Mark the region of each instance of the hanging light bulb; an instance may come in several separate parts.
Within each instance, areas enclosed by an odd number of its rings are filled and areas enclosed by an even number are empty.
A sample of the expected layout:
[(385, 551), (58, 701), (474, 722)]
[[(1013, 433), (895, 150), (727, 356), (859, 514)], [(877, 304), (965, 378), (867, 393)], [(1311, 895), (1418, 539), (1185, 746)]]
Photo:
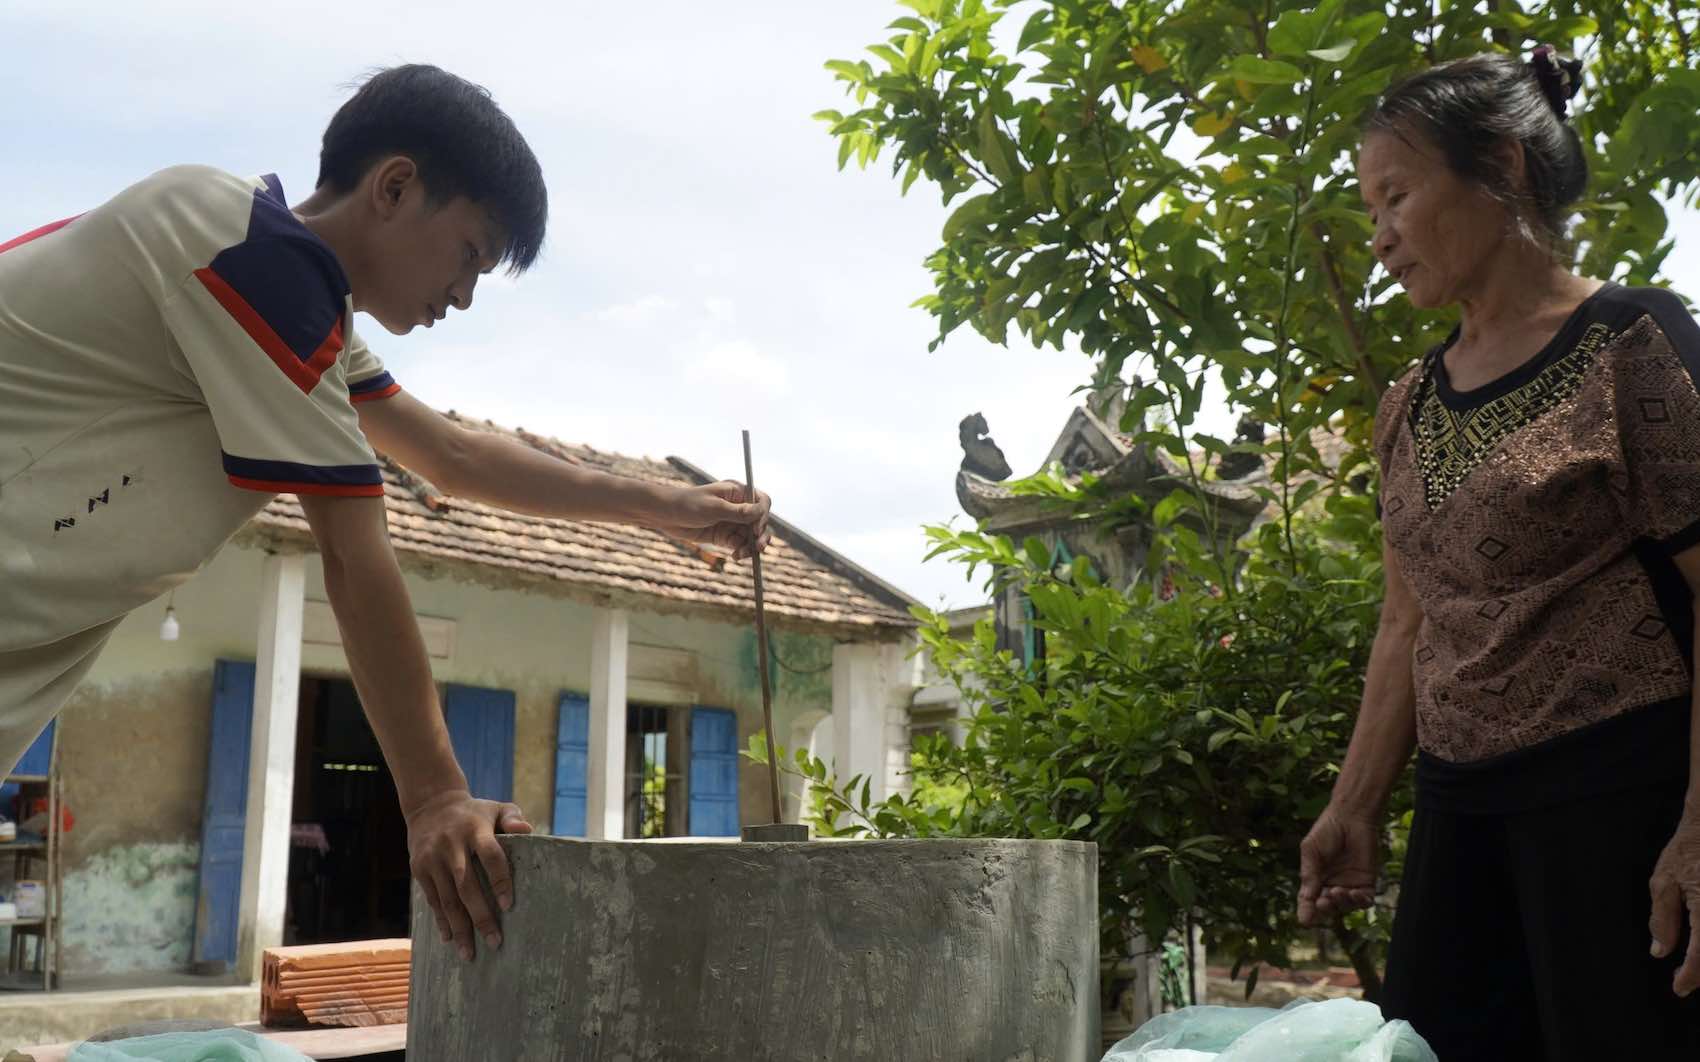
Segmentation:
[(174, 590), (168, 600), (168, 606), (160, 628), (160, 639), (169, 642), (178, 640), (180, 632), (180, 625), (175, 615), (174, 604)]

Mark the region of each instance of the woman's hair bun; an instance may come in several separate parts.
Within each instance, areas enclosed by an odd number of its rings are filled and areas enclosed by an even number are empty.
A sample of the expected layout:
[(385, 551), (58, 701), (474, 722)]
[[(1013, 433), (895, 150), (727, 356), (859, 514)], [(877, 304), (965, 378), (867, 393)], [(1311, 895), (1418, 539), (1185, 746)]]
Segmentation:
[(1527, 64), (1539, 84), (1543, 94), (1556, 115), (1561, 119), (1567, 118), (1569, 100), (1575, 96), (1581, 87), (1583, 64), (1578, 58), (1559, 56), (1554, 46), (1542, 44), (1534, 49)]

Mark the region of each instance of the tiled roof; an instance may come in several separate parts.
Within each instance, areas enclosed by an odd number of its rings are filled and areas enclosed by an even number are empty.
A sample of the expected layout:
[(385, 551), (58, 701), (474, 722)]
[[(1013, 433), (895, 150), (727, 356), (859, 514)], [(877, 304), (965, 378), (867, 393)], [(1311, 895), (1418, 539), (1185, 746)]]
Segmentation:
[[(385, 497), (391, 538), (401, 555), (464, 568), (474, 575), (501, 577), (501, 583), (582, 592), (643, 605), (751, 616), (755, 608), (751, 566), (656, 531), (628, 526), (540, 518), (517, 514), (441, 494), (431, 483), (384, 459)], [(764, 603), (768, 616), (809, 625), (874, 631), (915, 626), (907, 610), (914, 600), (776, 516), (771, 523), (773, 542), (763, 557)], [(651, 481), (689, 485), (711, 480), (683, 459), (671, 458), (666, 463), (604, 452), (451, 414), (464, 427), (518, 438), (537, 450), (599, 470)], [(249, 526), (250, 536), (300, 540), (309, 533), (304, 514), (294, 494), (276, 496)]]
[[(1078, 484), (1082, 470), (1090, 470), (1110, 487), (1143, 493), (1154, 502), (1176, 486), (1191, 482), (1186, 468), (1163, 449), (1138, 442), (1135, 437), (1112, 429), (1086, 405), (1074, 410), (1048, 460), (1064, 462), (1064, 480)], [(964, 467), (957, 473), (957, 496), (965, 511), (998, 531), (1056, 520), (1059, 511), (1052, 500), (1030, 493), (1018, 494), (1009, 483), (992, 481)], [(1266, 501), (1256, 489), (1272, 487), (1276, 456), (1265, 453), (1260, 468), (1234, 479), (1205, 478), (1200, 485), (1216, 504), (1256, 524), (1280, 517), (1280, 501)], [(1288, 486), (1294, 488), (1309, 480), (1331, 481), (1356, 448), (1343, 434), (1324, 425), (1310, 431), (1310, 440), (1320, 461), (1321, 471), (1299, 470), (1291, 475)], [(1065, 457), (1075, 436), (1083, 432), (1100, 440), (1079, 468), (1068, 468)], [(1203, 470), (1217, 461), (1201, 450), (1192, 451), (1193, 466)]]

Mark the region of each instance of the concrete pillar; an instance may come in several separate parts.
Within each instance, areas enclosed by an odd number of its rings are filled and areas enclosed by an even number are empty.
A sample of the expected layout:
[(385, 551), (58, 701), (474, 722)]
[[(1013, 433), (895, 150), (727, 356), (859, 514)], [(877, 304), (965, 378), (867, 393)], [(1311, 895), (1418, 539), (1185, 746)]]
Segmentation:
[[(786, 750), (787, 756), (794, 756), (799, 749), (831, 762), (831, 717), (829, 713), (818, 709), (806, 709), (791, 720), (788, 736), (775, 736)], [(787, 773), (781, 775), (783, 822), (800, 824), (805, 809), (809, 807), (809, 785), (807, 780), (795, 774)]]
[(262, 950), (282, 944), (285, 915), (295, 759), (304, 600), (304, 557), (299, 554), (270, 554), (262, 568), (254, 702), (250, 749), (238, 939), (237, 970), (252, 982), (259, 979)]
[(412, 1062), (523, 1058), (527, 1062), (624, 1062), (708, 1058), (763, 1062), (831, 1059), (835, 1062), (1081, 1062), (1099, 1058), (1097, 864), (1095, 845), (1072, 841), (966, 839), (788, 843), (610, 843), (542, 836), (500, 837), (512, 869), (516, 904), (504, 917), (504, 946), (466, 963), (435, 934), (429, 909), (415, 892), (407, 1059)]
[(910, 724), (910, 704), (916, 691), (925, 685), (925, 664), (922, 655), (913, 652), (917, 639), (910, 638), (899, 642), (883, 644), (880, 650), (883, 689), (882, 698), (885, 721), (882, 748), (886, 793), (891, 794), (912, 792), (910, 762), (912, 747)]
[(841, 784), (847, 784), (852, 777), (859, 775), (870, 779), (870, 798), (876, 804), (887, 796), (885, 747), (886, 741), (885, 685), (880, 664), (880, 645), (864, 643), (841, 643), (834, 646), (832, 665), (832, 696), (834, 773)]
[(624, 610), (601, 608), (593, 615), (591, 659), (589, 741), (587, 788), (586, 838), (595, 839), (621, 839), (625, 833), (625, 744), (627, 720), (627, 679), (629, 616)]

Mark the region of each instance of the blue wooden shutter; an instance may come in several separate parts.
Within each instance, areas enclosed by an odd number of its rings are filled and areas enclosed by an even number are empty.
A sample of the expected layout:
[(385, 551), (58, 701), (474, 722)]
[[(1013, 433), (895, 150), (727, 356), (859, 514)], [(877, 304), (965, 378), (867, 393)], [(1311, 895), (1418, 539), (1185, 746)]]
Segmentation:
[(29, 747), (10, 773), (25, 776), (45, 776), (50, 772), (52, 758), (53, 738), (57, 720), (51, 720), (37, 738)]
[(236, 959), (255, 680), (255, 663), (221, 660), (215, 663), (212, 714), (203, 816), (194, 958), (198, 963), (221, 962), (234, 966)]
[(515, 695), (512, 691), (450, 685), (445, 690), (444, 715), (452, 746), (474, 797), (502, 801), (512, 800), (515, 735)]
[(722, 709), (695, 707), (691, 712), (689, 787), (689, 834), (695, 836), (736, 836), (741, 832), (738, 802), (738, 727), (735, 713)]
[(586, 832), (589, 738), (589, 699), (582, 694), (566, 693), (561, 696), (559, 707), (555, 784), (552, 830), (555, 835), (583, 837)]

